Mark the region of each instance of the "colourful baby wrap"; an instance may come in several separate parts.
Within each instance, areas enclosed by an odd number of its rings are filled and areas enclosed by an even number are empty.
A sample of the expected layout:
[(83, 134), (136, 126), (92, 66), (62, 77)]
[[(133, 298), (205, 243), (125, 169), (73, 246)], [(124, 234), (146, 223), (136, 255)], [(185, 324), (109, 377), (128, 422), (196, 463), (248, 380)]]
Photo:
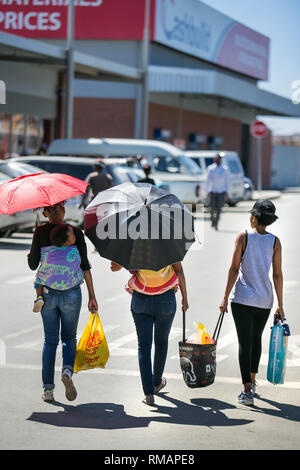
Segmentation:
[(84, 275), (82, 269), (80, 268), (81, 258), (77, 248), (74, 244), (73, 246), (65, 246), (61, 247), (51, 246), (41, 248), (41, 263), (37, 272), (35, 281), (35, 285), (44, 285), (53, 289), (60, 290), (66, 290), (82, 283), (84, 279)]
[(146, 270), (129, 271), (133, 274), (126, 286), (126, 290), (130, 292), (131, 290), (149, 295), (154, 295), (161, 294), (175, 287), (179, 286), (179, 281), (173, 267), (170, 265), (158, 271)]

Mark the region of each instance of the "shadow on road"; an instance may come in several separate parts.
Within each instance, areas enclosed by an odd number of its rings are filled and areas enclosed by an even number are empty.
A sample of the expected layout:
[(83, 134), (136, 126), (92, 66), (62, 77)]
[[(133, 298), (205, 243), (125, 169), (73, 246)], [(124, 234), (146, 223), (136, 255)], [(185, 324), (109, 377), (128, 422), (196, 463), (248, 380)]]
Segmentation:
[[(66, 405), (59, 402), (53, 402), (54, 406), (64, 407), (64, 411), (60, 411), (56, 413), (46, 412), (34, 412), (27, 420), (62, 427), (86, 428), (99, 429), (122, 429), (148, 427), (151, 422), (158, 422), (183, 425), (212, 427), (221, 426), (233, 426), (249, 424), (253, 420), (241, 419), (232, 419), (227, 417), (221, 410), (237, 408), (228, 403), (213, 399), (192, 399), (191, 404), (169, 397), (164, 393), (159, 395), (173, 406), (162, 406), (158, 405), (149, 409), (154, 413), (154, 417), (144, 416), (141, 417), (129, 415), (125, 412), (123, 405), (112, 403), (97, 403), (83, 404), (76, 406)], [(166, 415), (164, 416), (155, 416), (155, 413)]]
[(286, 403), (281, 403), (268, 399), (259, 397), (259, 400), (264, 402), (272, 406), (277, 409), (264, 408), (256, 404), (253, 408), (255, 411), (271, 416), (287, 419), (291, 421), (300, 422), (300, 406), (291, 405)]

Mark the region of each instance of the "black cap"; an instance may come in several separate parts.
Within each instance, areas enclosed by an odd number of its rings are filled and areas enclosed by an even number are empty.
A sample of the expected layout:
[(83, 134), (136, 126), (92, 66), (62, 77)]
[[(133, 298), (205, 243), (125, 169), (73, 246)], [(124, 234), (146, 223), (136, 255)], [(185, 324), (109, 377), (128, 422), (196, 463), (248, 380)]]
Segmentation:
[(251, 214), (255, 216), (259, 216), (264, 215), (271, 216), (275, 217), (275, 221), (278, 217), (275, 215), (276, 209), (276, 208), (272, 201), (267, 199), (262, 199), (257, 201), (256, 201), (253, 207), (250, 211)]

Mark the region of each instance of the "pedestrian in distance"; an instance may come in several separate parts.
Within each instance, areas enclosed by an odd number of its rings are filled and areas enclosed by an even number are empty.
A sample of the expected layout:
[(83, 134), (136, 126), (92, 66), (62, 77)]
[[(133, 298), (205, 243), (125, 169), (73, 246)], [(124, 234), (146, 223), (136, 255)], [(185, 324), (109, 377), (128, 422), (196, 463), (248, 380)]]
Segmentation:
[(227, 168), (222, 165), (222, 158), (226, 155), (222, 152), (220, 152), (215, 159), (213, 164), (208, 166), (206, 184), (206, 192), (209, 197), (210, 201), (211, 223), (212, 227), (218, 230), (218, 225), (222, 209), (227, 198), (228, 198), (229, 186), (229, 172)]
[[(132, 275), (125, 289), (132, 294), (131, 306), (131, 310), (136, 329), (138, 341), (138, 356), (139, 366), (143, 390), (145, 395), (143, 402), (151, 406), (155, 404), (154, 395), (160, 392), (166, 385), (166, 379), (163, 375), (167, 356), (169, 335), (176, 311), (176, 301), (175, 292), (180, 287), (182, 298), (182, 308), (185, 312), (189, 307), (188, 304), (186, 284), (183, 268), (181, 262), (166, 267), (158, 271), (146, 270), (131, 271)], [(118, 271), (123, 268), (118, 264), (111, 261), (111, 271)], [(154, 334), (154, 353), (153, 372), (152, 369), (151, 351), (153, 343), (153, 332)]]
[(231, 264), (229, 271), (223, 300), (220, 305), (220, 312), (227, 312), (229, 295), (235, 285), (231, 301), (231, 307), (239, 344), (239, 363), (244, 389), (238, 397), (238, 402), (247, 405), (253, 405), (257, 385), (256, 380), (261, 354), (261, 338), (273, 304), (273, 288), (269, 276), (271, 265), (273, 269), (273, 280), (278, 303), (275, 315), (279, 313), (282, 321), (284, 320), (283, 297), (282, 250), (279, 238), (266, 231), (267, 227), (277, 220), (276, 209), (271, 200), (258, 200), (250, 211), (250, 218), (251, 232), (243, 231), (237, 236)]
[(105, 166), (100, 157), (95, 163), (94, 167), (94, 171), (87, 175), (85, 182), (89, 184), (89, 186), (86, 193), (85, 193), (79, 206), (80, 208), (88, 206), (86, 202), (90, 195), (90, 200), (94, 199), (98, 193), (107, 189), (112, 186), (112, 178), (110, 174), (104, 172)]
[[(72, 234), (69, 226), (64, 224), (65, 207), (61, 202), (53, 206), (44, 208), (43, 215), (50, 221), (37, 226), (34, 233), (30, 252), (28, 256), (28, 264), (31, 270), (38, 270), (36, 280), (38, 285), (42, 285), (43, 304), (41, 311), (44, 333), (44, 344), (42, 354), (42, 372), (43, 392), (42, 399), (47, 402), (54, 401), (54, 384), (56, 352), (59, 341), (59, 333), (61, 327), (62, 353), (63, 361), (61, 379), (65, 387), (66, 398), (71, 401), (76, 398), (77, 392), (72, 380), (76, 351), (76, 339), (78, 322), (82, 303), (81, 283), (85, 281), (89, 295), (88, 308), (91, 313), (98, 312), (98, 307), (94, 290), (90, 264), (87, 255), (87, 249), (83, 232), (77, 227), (71, 226)], [(53, 241), (60, 246), (53, 246)], [(70, 239), (73, 245), (69, 243)]]
[(136, 182), (141, 183), (148, 183), (154, 185), (155, 185), (155, 181), (149, 176), (151, 172), (151, 166), (148, 164), (143, 166), (144, 174), (145, 174), (144, 178), (141, 178)]

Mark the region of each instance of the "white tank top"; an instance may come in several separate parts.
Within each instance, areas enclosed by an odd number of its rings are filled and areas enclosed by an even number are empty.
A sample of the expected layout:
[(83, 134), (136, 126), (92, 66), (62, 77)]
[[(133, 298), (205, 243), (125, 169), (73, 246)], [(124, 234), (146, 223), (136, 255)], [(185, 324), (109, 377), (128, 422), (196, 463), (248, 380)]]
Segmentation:
[(269, 274), (270, 269), (273, 257), (275, 236), (272, 234), (261, 235), (255, 232), (247, 233), (247, 245), (241, 261), (239, 278), (236, 283), (233, 295), (230, 301), (242, 304), (267, 309), (272, 308), (273, 304), (273, 290)]

